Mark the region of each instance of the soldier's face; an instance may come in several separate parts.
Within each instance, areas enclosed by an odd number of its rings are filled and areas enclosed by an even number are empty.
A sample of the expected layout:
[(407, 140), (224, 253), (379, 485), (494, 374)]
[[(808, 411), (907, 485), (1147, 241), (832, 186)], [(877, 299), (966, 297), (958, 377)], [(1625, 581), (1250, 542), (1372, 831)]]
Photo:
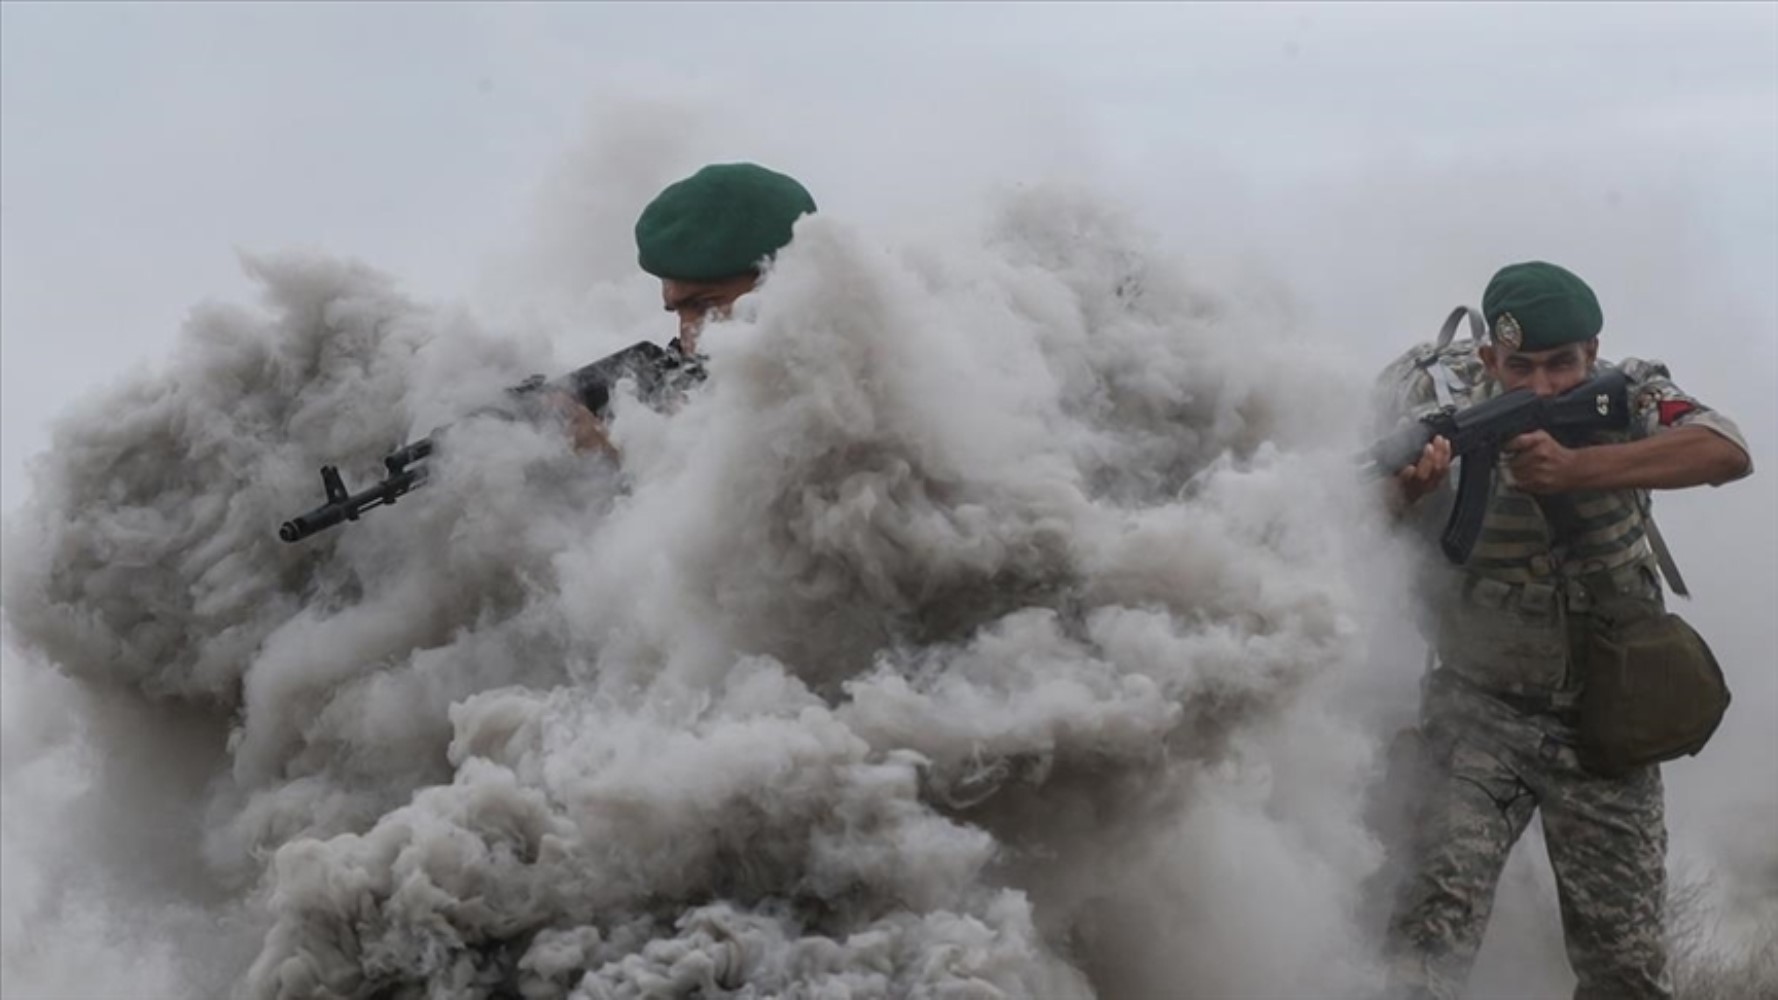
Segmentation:
[(677, 315), (682, 349), (689, 353), (694, 352), (697, 337), (704, 324), (711, 319), (728, 317), (736, 300), (757, 286), (757, 275), (748, 274), (716, 281), (698, 282), (663, 279), (662, 286), (664, 309)]
[(1529, 387), (1540, 397), (1559, 395), (1584, 382), (1596, 358), (1598, 341), (1594, 338), (1586, 342), (1540, 351), (1512, 351), (1496, 345), (1483, 345), (1478, 352), (1489, 372), (1508, 391)]

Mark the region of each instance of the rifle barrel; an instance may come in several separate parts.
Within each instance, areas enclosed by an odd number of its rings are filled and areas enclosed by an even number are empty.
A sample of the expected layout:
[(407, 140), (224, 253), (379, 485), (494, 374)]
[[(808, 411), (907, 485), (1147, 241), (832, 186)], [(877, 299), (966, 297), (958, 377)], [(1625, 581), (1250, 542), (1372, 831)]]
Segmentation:
[[(653, 406), (664, 391), (702, 380), (703, 371), (696, 358), (684, 358), (675, 351), (644, 341), (574, 371), (553, 383), (537, 375), (508, 390), (510, 396), (525, 397), (542, 390), (554, 389), (569, 392), (597, 417), (604, 418), (612, 387), (626, 377), (636, 380), (642, 398)], [(299, 541), (346, 521), (357, 520), (361, 513), (377, 506), (391, 504), (426, 480), (426, 467), (421, 462), (433, 453), (435, 434), (399, 448), (382, 459), (388, 475), (376, 485), (356, 495), (349, 495), (335, 466), (323, 466), (322, 474), (326, 503), (283, 523), (277, 534), (286, 543)]]
[(283, 523), (279, 529), (279, 538), (287, 543), (296, 542), (348, 520), (357, 520), (361, 513), (378, 506), (393, 504), (400, 497), (423, 483), (428, 473), (424, 465), (396, 472), (373, 486), (359, 493), (332, 501)]

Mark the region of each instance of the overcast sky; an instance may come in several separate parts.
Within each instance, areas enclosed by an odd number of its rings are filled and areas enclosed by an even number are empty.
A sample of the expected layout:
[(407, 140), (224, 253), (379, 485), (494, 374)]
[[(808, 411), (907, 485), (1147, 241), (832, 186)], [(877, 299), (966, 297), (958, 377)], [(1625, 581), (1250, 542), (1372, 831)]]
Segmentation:
[(918, 5), (5, 4), (0, 11), (0, 318), (4, 403), (2, 509), (23, 499), (22, 460), (47, 445), (45, 422), (70, 398), (167, 354), (188, 309), (204, 299), (251, 300), (234, 252), (313, 248), (366, 260), (425, 298), (487, 300), (498, 265), (565, 226), (628, 260), (628, 220), (564, 218), (561, 185), (598, 183), (571, 168), (586, 143), (676, 143), (687, 158), (762, 160), (805, 178), (826, 209), (887, 229), (965, 210), (997, 187), (1060, 177), (1092, 185), (1131, 206), (1160, 237), (1205, 260), (1249, 266), (1287, 287), (1316, 329), (1348, 331), (1355, 349), (1384, 360), (1456, 301), (1473, 301), (1494, 266), (1534, 255), (1560, 260), (1592, 279), (1607, 304), (1609, 353), (1660, 354), (1770, 443), (1778, 350), (1778, 8), (1771, 5)]

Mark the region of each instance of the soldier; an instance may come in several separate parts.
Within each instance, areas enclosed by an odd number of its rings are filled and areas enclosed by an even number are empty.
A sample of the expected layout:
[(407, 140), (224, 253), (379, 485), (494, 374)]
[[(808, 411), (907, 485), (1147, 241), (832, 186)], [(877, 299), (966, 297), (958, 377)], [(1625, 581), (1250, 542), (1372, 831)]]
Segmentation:
[(794, 179), (751, 163), (708, 165), (690, 177), (667, 187), (646, 207), (634, 227), (641, 269), (661, 279), (664, 308), (678, 315), (680, 335), (674, 346), (688, 356), (695, 355), (696, 337), (709, 318), (726, 316), (736, 300), (757, 286), (761, 265), (791, 241), (794, 222), (802, 215), (815, 213), (816, 205), (807, 190)]
[[(1540, 812), (1558, 892), (1566, 949), (1578, 981), (1575, 998), (1663, 998), (1672, 996), (1663, 935), (1666, 835), (1659, 763), (1603, 772), (1588, 765), (1579, 720), (1587, 629), (1597, 627), (1603, 602), (1629, 600), (1663, 606), (1658, 570), (1671, 568), (1647, 515), (1647, 491), (1726, 483), (1752, 471), (1748, 450), (1735, 424), (1674, 386), (1661, 363), (1627, 359), (1618, 366), (1630, 379), (1631, 431), (1573, 449), (1539, 430), (1509, 442), (1480, 540), (1466, 564), (1438, 572), (1431, 609), (1438, 666), (1424, 681), (1420, 730), (1429, 769), (1416, 811), (1412, 852), (1388, 930), (1392, 991), (1403, 996), (1451, 998), (1460, 994), (1484, 933), (1501, 867), (1535, 811)], [(1508, 265), (1491, 279), (1482, 301), (1491, 342), (1478, 347), (1482, 376), (1478, 399), (1527, 386), (1542, 396), (1561, 394), (1609, 367), (1596, 356), (1603, 315), (1593, 291), (1576, 275), (1547, 262)], [(1439, 437), (1394, 480), (1395, 503), (1408, 510), (1446, 481), (1452, 460), (1449, 443)]]
[[(698, 359), (697, 344), (705, 323), (728, 316), (738, 298), (757, 288), (763, 264), (791, 241), (796, 219), (816, 211), (815, 202), (805, 187), (793, 178), (750, 163), (709, 164), (691, 176), (666, 187), (643, 210), (634, 228), (640, 268), (661, 280), (664, 309), (677, 315), (679, 332), (668, 348), (688, 361)], [(575, 403), (567, 413), (577, 449), (611, 448), (595, 416)]]

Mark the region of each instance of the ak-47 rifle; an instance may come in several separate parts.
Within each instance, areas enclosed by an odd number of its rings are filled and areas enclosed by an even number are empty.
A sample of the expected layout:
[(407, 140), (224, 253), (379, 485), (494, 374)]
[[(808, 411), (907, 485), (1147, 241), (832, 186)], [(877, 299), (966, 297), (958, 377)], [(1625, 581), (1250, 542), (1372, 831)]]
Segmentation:
[[(567, 394), (596, 416), (603, 417), (608, 413), (612, 389), (622, 378), (634, 379), (642, 399), (653, 406), (703, 380), (705, 372), (697, 360), (683, 355), (674, 347), (665, 349), (646, 340), (576, 370), (554, 381), (536, 375), (507, 390), (509, 396), (520, 401), (551, 391)], [(356, 521), (367, 509), (396, 503), (399, 498), (423, 485), (430, 475), (425, 460), (432, 455), (444, 427), (421, 439), (402, 446), (382, 459), (387, 475), (379, 482), (355, 494), (348, 491), (336, 465), (324, 465), (321, 469), (325, 500), (321, 506), (283, 522), (278, 533), (283, 542), (294, 543), (345, 521)]]
[(1461, 459), (1456, 498), (1440, 541), (1445, 556), (1457, 565), (1466, 562), (1481, 532), (1496, 467), (1503, 445), (1519, 435), (1542, 429), (1567, 447), (1582, 447), (1594, 433), (1624, 430), (1629, 423), (1626, 377), (1613, 369), (1556, 397), (1538, 397), (1530, 388), (1511, 391), (1463, 409), (1444, 408), (1419, 419), (1373, 445), (1360, 458), (1371, 476), (1390, 476), (1418, 459), (1426, 445), (1440, 435), (1449, 441), (1454, 459)]

